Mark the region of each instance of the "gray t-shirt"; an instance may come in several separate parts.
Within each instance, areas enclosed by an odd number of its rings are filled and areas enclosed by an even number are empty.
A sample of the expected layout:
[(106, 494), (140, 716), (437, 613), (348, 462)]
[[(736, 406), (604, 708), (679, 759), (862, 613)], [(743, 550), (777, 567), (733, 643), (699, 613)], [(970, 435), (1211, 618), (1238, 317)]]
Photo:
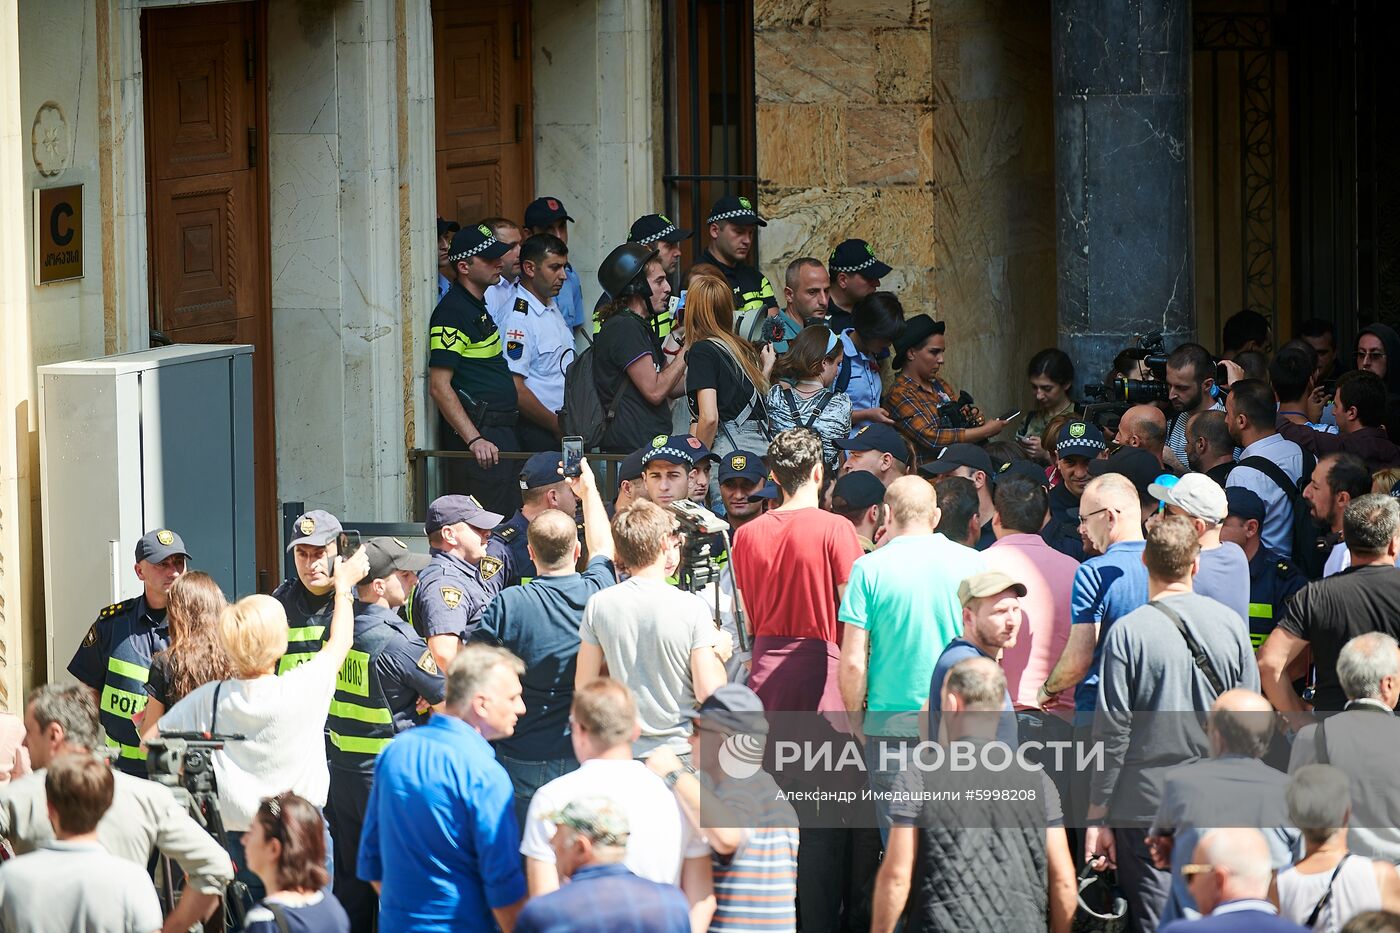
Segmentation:
[(633, 578), (592, 595), (585, 608), (579, 634), (583, 643), (601, 647), (610, 676), (628, 686), (635, 694), (642, 735), (634, 744), (633, 753), (639, 757), (664, 744), (681, 753), (688, 753), (688, 726), (681, 723), (681, 713), (696, 706), (689, 656), (694, 649), (713, 646), (718, 638), (711, 611), (700, 597), (655, 580)]
[(0, 929), (21, 933), (69, 933), (78, 929), (90, 933), (152, 933), (161, 929), (164, 921), (153, 883), (143, 868), (107, 852), (99, 843), (50, 840), (31, 853), (0, 865)]
[(1234, 611), (1247, 621), (1249, 617), (1250, 587), (1249, 583), (1250, 577), (1248, 560), (1241, 548), (1233, 542), (1223, 542), (1217, 547), (1200, 551), (1199, 570), (1193, 580), (1193, 589), (1197, 594), (1216, 600)]

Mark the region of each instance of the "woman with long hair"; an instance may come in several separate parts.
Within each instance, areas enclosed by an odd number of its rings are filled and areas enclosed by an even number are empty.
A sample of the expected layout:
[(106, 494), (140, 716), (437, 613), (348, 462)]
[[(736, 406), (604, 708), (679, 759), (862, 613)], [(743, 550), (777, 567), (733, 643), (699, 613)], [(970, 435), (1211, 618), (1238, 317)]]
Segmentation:
[(734, 315), (733, 292), (726, 281), (708, 275), (694, 276), (686, 293), (685, 320), (687, 351), (686, 389), (692, 418), (691, 433), (720, 457), (738, 449), (764, 455), (769, 442), (768, 417), (764, 401), (775, 353), (767, 344), (760, 353), (733, 333)]
[(952, 385), (937, 376), (943, 365), (946, 347), (944, 322), (935, 321), (925, 313), (906, 319), (904, 330), (894, 344), (896, 352), (893, 365), (899, 374), (886, 394), (884, 406), (897, 427), (915, 446), (920, 462), (935, 459), (943, 447), (954, 443), (983, 441), (996, 436), (1008, 423), (999, 419), (982, 421), (975, 409), (964, 413), (965, 419), (974, 423), (966, 427), (950, 425), (945, 414), (948, 403), (957, 401), (961, 395)]
[(1035, 410), (1028, 414), (1015, 437), (1027, 457), (1046, 466), (1049, 462), (1049, 456), (1042, 446), (1040, 436), (1048, 423), (1060, 415), (1074, 413), (1075, 404), (1070, 395), (1075, 376), (1074, 363), (1063, 350), (1054, 347), (1041, 350), (1032, 357), (1027, 368), (1027, 375), (1035, 398)]
[(142, 720), (142, 739), (147, 740), (156, 736), (158, 721), (170, 707), (201, 685), (232, 676), (232, 666), (219, 638), (218, 619), (227, 604), (223, 593), (213, 579), (202, 571), (188, 571), (175, 581), (168, 595), (167, 618), (170, 635), (169, 647), (153, 657), (145, 689), (148, 697)]
[[(248, 912), (243, 929), (249, 933), (277, 933), (281, 929), (313, 931), (320, 933), (348, 933), (350, 926), (347, 914), (335, 897), (326, 891), (329, 880), (326, 864), (325, 833), (322, 816), (310, 802), (290, 791), (262, 800), (243, 839), (248, 866), (263, 883), (267, 894)], [(354, 872), (353, 866), (342, 866), (343, 870)]]
[(833, 473), (839, 451), (834, 443), (849, 436), (851, 425), (851, 402), (848, 395), (833, 388), (843, 355), (843, 347), (838, 336), (824, 326), (810, 326), (802, 329), (790, 342), (787, 352), (777, 358), (772, 373), (774, 381), (767, 396), (770, 429), (773, 434), (799, 426), (811, 429), (822, 438), (823, 458), (829, 473)]

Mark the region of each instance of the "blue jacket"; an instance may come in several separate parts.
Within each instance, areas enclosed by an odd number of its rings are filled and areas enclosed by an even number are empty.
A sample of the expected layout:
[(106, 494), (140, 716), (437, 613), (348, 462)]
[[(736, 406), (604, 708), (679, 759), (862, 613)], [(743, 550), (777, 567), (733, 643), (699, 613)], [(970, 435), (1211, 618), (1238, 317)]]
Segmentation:
[(1229, 901), (1216, 907), (1216, 911), (1209, 916), (1193, 920), (1177, 920), (1160, 928), (1158, 933), (1310, 933), (1306, 928), (1276, 915), (1265, 901)]

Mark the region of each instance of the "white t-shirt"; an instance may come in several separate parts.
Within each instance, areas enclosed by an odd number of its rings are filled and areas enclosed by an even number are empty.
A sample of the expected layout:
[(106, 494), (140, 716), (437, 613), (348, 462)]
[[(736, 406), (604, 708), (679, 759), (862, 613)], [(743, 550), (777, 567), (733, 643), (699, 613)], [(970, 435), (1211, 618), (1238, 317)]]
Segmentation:
[(161, 733), (211, 730), (211, 721), (221, 734), (244, 734), (245, 740), (226, 742), (224, 749), (213, 754), (222, 817), (229, 831), (247, 831), (262, 798), (291, 790), (320, 808), (326, 804), (329, 780), (323, 735), (338, 668), (324, 650), (305, 663), (279, 676), (267, 675), (255, 679), (222, 681), (216, 721), (211, 714), (217, 682), (202, 685), (172, 707), (158, 722)]
[(677, 884), (683, 859), (709, 855), (710, 850), (702, 838), (692, 831), (675, 797), (662, 779), (653, 773), (641, 761), (592, 759), (583, 763), (578, 769), (553, 780), (539, 789), (532, 798), (524, 825), (520, 853), (546, 864), (555, 865), (555, 855), (549, 843), (556, 828), (544, 818), (580, 798), (603, 797), (613, 801), (625, 812), (630, 828), (624, 865), (636, 875), (663, 884)]

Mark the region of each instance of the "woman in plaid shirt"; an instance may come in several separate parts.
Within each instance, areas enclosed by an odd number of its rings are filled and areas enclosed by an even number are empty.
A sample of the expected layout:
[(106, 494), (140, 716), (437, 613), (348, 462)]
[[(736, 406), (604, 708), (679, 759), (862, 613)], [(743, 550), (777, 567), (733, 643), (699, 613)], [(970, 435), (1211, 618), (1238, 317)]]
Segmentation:
[(945, 324), (923, 313), (907, 319), (902, 333), (895, 343), (894, 368), (899, 374), (884, 396), (884, 406), (897, 427), (914, 445), (921, 461), (934, 460), (943, 447), (957, 442), (978, 442), (994, 437), (1008, 425), (1001, 419), (984, 420), (976, 407), (965, 406), (962, 413), (971, 427), (952, 427), (939, 414), (939, 406), (958, 400), (959, 392), (945, 381), (936, 378), (945, 355)]

